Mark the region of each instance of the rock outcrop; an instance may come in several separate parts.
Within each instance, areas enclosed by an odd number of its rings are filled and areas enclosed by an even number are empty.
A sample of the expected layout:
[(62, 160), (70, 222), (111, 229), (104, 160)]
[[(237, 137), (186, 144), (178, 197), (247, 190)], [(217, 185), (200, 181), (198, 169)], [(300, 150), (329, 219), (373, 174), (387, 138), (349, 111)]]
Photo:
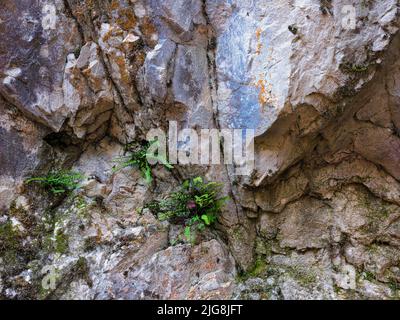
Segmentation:
[[(367, 1), (321, 0), (272, 1), (234, 0), (58, 0), (22, 1), (2, 0), (0, 8), (0, 297), (7, 299), (331, 299), (392, 299), (400, 296), (400, 3), (396, 0)], [(115, 159), (124, 154), (124, 145), (143, 141), (150, 130), (156, 128), (168, 129), (169, 121), (176, 121), (181, 129), (255, 129), (255, 167), (249, 176), (235, 176), (235, 165), (176, 165), (172, 171), (158, 166), (153, 169), (154, 181), (150, 184), (134, 169), (113, 170)], [(140, 210), (150, 200), (162, 198), (195, 174), (224, 183), (224, 191), (230, 198), (213, 230), (207, 230), (197, 244), (176, 243), (177, 226), (158, 221), (148, 209)], [(45, 174), (54, 169), (69, 169), (85, 175), (82, 185), (69, 196), (50, 196), (37, 186), (25, 183), (27, 178)]]

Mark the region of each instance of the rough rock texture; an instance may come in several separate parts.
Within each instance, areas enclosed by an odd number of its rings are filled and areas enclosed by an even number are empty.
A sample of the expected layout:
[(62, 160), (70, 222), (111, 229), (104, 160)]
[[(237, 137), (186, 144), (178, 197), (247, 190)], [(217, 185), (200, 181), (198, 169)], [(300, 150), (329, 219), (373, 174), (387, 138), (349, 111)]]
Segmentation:
[[(2, 0), (0, 8), (0, 298), (95, 299), (224, 299), (391, 299), (400, 297), (400, 68), (399, 1), (297, 0), (293, 1), (213, 0), (88, 0), (22, 1)], [(250, 176), (236, 177), (232, 166), (178, 166), (171, 171), (158, 167), (153, 169), (154, 183), (148, 185), (137, 170), (127, 169), (113, 173), (113, 160), (124, 153), (124, 144), (143, 140), (151, 128), (167, 128), (169, 120), (176, 120), (181, 128), (255, 129), (255, 169)], [(149, 200), (159, 198), (174, 190), (185, 179), (199, 174), (224, 183), (224, 191), (231, 199), (220, 218), (216, 230), (207, 231), (196, 245), (175, 242), (178, 227), (157, 221), (146, 209), (141, 216), (137, 211)], [(38, 187), (24, 184), (26, 178), (62, 168), (78, 171), (86, 176), (82, 186), (68, 197), (51, 197)], [(343, 28), (343, 7), (350, 4), (356, 8), (356, 29)], [(41, 285), (49, 269), (56, 270), (55, 288), (46, 291)]]

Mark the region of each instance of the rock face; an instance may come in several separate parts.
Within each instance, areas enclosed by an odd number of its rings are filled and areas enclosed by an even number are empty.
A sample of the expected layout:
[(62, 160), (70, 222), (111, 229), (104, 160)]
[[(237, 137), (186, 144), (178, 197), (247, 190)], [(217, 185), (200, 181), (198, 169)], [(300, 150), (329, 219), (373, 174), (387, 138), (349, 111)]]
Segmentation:
[[(90, 0), (20, 1), (2, 0), (0, 8), (0, 298), (15, 299), (390, 299), (400, 297), (400, 34), (399, 0), (368, 1), (320, 0), (272, 1), (234, 0)], [(178, 165), (171, 171), (155, 166), (153, 183), (148, 185), (137, 170), (127, 168), (117, 172), (113, 170), (114, 160), (124, 154), (124, 145), (144, 140), (152, 128), (168, 128), (169, 121), (176, 121), (181, 129), (255, 129), (255, 168), (249, 176), (236, 176), (232, 165)], [(177, 226), (158, 221), (149, 211), (138, 212), (149, 200), (162, 198), (194, 174), (223, 182), (225, 191), (230, 197), (215, 230), (208, 230), (197, 244), (176, 243)], [(45, 174), (54, 169), (70, 169), (86, 175), (82, 185), (68, 197), (50, 197), (38, 187), (24, 183), (27, 178)]]

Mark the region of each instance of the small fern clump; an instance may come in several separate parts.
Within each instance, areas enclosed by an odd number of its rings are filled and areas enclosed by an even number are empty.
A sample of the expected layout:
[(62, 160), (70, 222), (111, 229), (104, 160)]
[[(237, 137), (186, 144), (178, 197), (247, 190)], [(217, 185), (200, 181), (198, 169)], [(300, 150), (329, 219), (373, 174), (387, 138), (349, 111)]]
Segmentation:
[(78, 188), (80, 181), (82, 181), (84, 177), (83, 175), (77, 172), (67, 171), (54, 171), (43, 177), (33, 177), (25, 181), (27, 184), (36, 183), (42, 186), (53, 194), (64, 194), (72, 191)]
[(187, 240), (193, 242), (197, 231), (201, 232), (207, 227), (214, 225), (223, 207), (228, 199), (228, 197), (220, 197), (222, 184), (214, 182), (205, 183), (201, 177), (197, 177), (183, 183), (180, 190), (171, 194), (168, 198), (158, 201), (154, 201), (145, 206), (157, 215), (159, 220), (164, 221), (166, 220), (174, 224), (181, 224), (185, 226), (184, 233)]
[(163, 164), (166, 168), (171, 169), (173, 168), (163, 156), (159, 155), (155, 155), (149, 152), (149, 148), (159, 143), (158, 141), (150, 141), (152, 142), (147, 142), (142, 145), (134, 147), (134, 144), (129, 144), (125, 146), (125, 152), (130, 154), (129, 155), (117, 158), (115, 161), (118, 164), (113, 167), (113, 173), (123, 169), (127, 167), (135, 167), (139, 169), (142, 175), (145, 179), (147, 183), (151, 183), (152, 177), (151, 165), (148, 161), (149, 158)]

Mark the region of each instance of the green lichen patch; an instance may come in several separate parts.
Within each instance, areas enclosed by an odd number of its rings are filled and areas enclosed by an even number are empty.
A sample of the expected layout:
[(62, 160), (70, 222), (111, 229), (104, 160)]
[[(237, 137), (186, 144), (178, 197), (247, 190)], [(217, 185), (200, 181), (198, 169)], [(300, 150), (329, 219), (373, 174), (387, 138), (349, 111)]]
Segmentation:
[(263, 278), (267, 276), (268, 266), (266, 261), (264, 257), (259, 256), (255, 261), (252, 267), (247, 271), (243, 271), (239, 273), (237, 279), (239, 282), (243, 282), (251, 278), (262, 277), (264, 277)]
[(10, 220), (0, 225), (0, 256), (5, 265), (13, 264), (17, 262), (18, 253), (22, 248), (21, 240), (22, 240), (20, 235), (17, 230), (13, 226), (11, 220)]
[(367, 64), (346, 63), (345, 63), (344, 63), (340, 65), (340, 68), (343, 72), (351, 74), (357, 74), (366, 73), (369, 69), (369, 65)]

